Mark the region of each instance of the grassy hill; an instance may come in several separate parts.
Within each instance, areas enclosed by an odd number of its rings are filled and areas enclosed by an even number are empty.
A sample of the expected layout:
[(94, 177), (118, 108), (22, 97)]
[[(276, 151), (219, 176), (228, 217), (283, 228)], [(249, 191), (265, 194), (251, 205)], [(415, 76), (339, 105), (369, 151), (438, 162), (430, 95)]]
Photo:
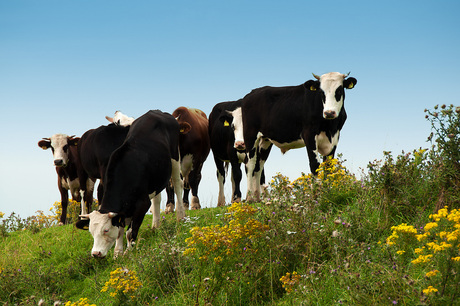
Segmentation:
[[(188, 211), (186, 220), (178, 223), (173, 215), (163, 215), (160, 229), (150, 230), (151, 216), (146, 215), (136, 246), (117, 259), (112, 259), (113, 249), (105, 259), (94, 259), (90, 255), (93, 240), (88, 232), (76, 229), (72, 224), (59, 227), (39, 216), (22, 221), (14, 216), (0, 218), (0, 305), (52, 305), (58, 301), (63, 305), (339, 305), (460, 305), (460, 203), (460, 132), (459, 110), (450, 107), (451, 112), (428, 112), (435, 132), (430, 136), (436, 145), (429, 150), (420, 149), (394, 156), (387, 152), (383, 160), (370, 163), (365, 178), (358, 180), (344, 168), (340, 159), (330, 159), (321, 165), (316, 177), (305, 175), (292, 182), (281, 174), (273, 177), (260, 203), (235, 203), (230, 206)], [(76, 220), (76, 212), (68, 217)]]

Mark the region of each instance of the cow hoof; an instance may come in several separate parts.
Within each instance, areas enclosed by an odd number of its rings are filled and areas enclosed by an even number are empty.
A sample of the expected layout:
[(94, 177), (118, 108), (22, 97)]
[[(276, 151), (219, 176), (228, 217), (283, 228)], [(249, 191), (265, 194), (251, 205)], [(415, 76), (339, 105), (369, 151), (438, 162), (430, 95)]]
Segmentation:
[(200, 209), (201, 207), (199, 200), (199, 198), (195, 196), (193, 196), (192, 199), (191, 209), (194, 210)]
[(233, 201), (233, 203), (241, 203), (241, 197), (237, 197), (239, 198), (235, 198)]
[(183, 202), (183, 206), (185, 210), (189, 210), (189, 203), (187, 202)]
[(65, 224), (63, 222), (59, 222), (58, 225), (59, 226), (63, 226)]
[(166, 206), (165, 211), (166, 214), (173, 213), (174, 211), (174, 204), (170, 203), (169, 202)]

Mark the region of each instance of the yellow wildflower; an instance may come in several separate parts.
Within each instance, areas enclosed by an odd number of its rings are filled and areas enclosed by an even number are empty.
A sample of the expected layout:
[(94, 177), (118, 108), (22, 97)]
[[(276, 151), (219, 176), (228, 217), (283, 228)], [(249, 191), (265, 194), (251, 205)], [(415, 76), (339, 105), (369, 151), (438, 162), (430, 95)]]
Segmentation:
[(437, 270), (434, 270), (430, 271), (426, 273), (426, 277), (431, 277), (436, 276), (437, 272), (438, 273), (440, 272)]
[(434, 288), (433, 286), (429, 286), (428, 288), (423, 290), (423, 293), (427, 295), (431, 294), (432, 293), (438, 292), (438, 289)]

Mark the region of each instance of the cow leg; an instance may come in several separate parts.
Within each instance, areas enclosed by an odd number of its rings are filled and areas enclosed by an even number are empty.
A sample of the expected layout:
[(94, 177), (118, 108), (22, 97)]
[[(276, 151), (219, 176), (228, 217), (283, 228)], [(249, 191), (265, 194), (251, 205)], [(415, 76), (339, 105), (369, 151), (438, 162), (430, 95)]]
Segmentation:
[(184, 183), (183, 198), (184, 209), (187, 210), (189, 209), (189, 200), (190, 186), (189, 179), (187, 176), (186, 179), (182, 182)]
[(321, 156), (317, 150), (315, 141), (314, 136), (312, 137), (307, 133), (306, 133), (302, 135), (305, 143), (309, 160), (310, 169), (311, 173), (315, 176), (317, 175), (317, 170), (322, 160)]
[(171, 158), (172, 168), (171, 179), (173, 184), (174, 190), (177, 200), (176, 213), (176, 217), (178, 221), (184, 218), (185, 216), (184, 208), (182, 199), (183, 191), (183, 184), (181, 179), (180, 168), (180, 162), (176, 160), (172, 159)]
[(224, 167), (224, 162), (216, 157), (217, 156), (214, 156), (214, 160), (216, 165), (217, 170), (216, 173), (219, 186), (219, 188), (218, 201), (217, 206), (225, 206), (226, 202), (225, 201), (224, 187), (226, 172), (226, 168), (228, 167), (228, 163), (225, 163), (227, 165)]
[(175, 202), (174, 196), (175, 190), (171, 179), (166, 188), (167, 197), (167, 201), (165, 211), (166, 214), (174, 212)]
[(241, 196), (240, 184), (242, 177), (241, 165), (238, 161), (231, 162), (231, 167), (232, 175), (231, 180), (232, 178), (232, 202), (241, 202)]
[(68, 194), (68, 190), (61, 186), (60, 178), (57, 179), (59, 179), (59, 183), (58, 183), (61, 196), (61, 215), (59, 221), (59, 225), (63, 225), (66, 224), (67, 211), (68, 205), (68, 200), (69, 196)]
[[(117, 258), (118, 256), (123, 254), (123, 244), (124, 232), (124, 228), (125, 227), (121, 226), (119, 227), (118, 228), (118, 232), (119, 230), (118, 236), (115, 242), (114, 254), (114, 258)], [(127, 234), (128, 236), (128, 231)]]
[(100, 206), (102, 203), (103, 196), (104, 190), (102, 181), (100, 179), (98, 187), (97, 192), (98, 205)]
[(247, 165), (248, 185), (248, 190), (247, 201), (251, 202), (255, 202), (260, 201), (261, 189), (261, 178), (264, 166), (270, 152), (272, 144), (269, 140), (261, 138), (260, 137), (256, 143), (258, 149), (254, 149), (250, 151), (249, 156), (249, 160)]
[(196, 165), (190, 173), (188, 177), (192, 194), (191, 209), (193, 210), (200, 209), (201, 207), (200, 202), (198, 196), (198, 188), (202, 177), (201, 175), (202, 163), (200, 165)]
[(161, 193), (156, 194), (158, 195), (152, 194), (151, 196), (152, 204), (150, 208), (153, 218), (152, 219), (152, 229), (157, 228), (159, 227), (160, 223), (160, 211), (161, 197)]

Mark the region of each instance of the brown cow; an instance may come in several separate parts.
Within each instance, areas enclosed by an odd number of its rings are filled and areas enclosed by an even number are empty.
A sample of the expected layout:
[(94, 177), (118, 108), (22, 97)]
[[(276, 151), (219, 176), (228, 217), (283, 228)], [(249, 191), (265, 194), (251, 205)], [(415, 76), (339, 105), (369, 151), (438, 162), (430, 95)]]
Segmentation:
[[(181, 173), (183, 178), (184, 186), (183, 202), (186, 209), (190, 206), (188, 196), (191, 188), (192, 194), (191, 209), (197, 209), (201, 208), (198, 196), (198, 188), (201, 178), (201, 171), (203, 164), (207, 157), (210, 151), (210, 142), (208, 132), (208, 120), (206, 115), (203, 111), (196, 109), (183, 107), (179, 107), (172, 114), (180, 124), (181, 128), (179, 140), (179, 145), (181, 164)], [(174, 211), (174, 194), (172, 188), (168, 188), (168, 199), (165, 211), (167, 213)]]
[[(59, 222), (60, 225), (67, 223), (68, 191), (70, 190), (73, 200), (81, 203), (81, 210), (82, 214), (86, 214), (91, 208), (93, 200), (92, 196), (94, 188), (94, 181), (89, 178), (86, 182), (86, 188), (84, 192), (82, 192), (79, 180), (78, 179), (78, 171), (80, 171), (81, 165), (78, 155), (77, 148), (77, 144), (80, 138), (63, 134), (56, 134), (49, 138), (44, 138), (38, 142), (38, 146), (45, 150), (51, 148), (53, 155), (54, 164), (58, 177), (58, 186), (61, 196), (61, 201), (62, 211)], [(84, 201), (81, 201), (82, 193)]]

